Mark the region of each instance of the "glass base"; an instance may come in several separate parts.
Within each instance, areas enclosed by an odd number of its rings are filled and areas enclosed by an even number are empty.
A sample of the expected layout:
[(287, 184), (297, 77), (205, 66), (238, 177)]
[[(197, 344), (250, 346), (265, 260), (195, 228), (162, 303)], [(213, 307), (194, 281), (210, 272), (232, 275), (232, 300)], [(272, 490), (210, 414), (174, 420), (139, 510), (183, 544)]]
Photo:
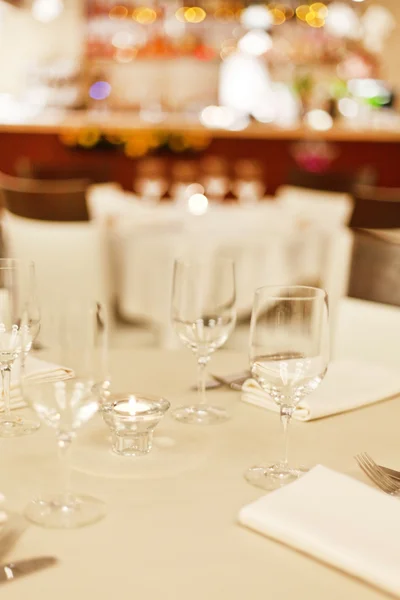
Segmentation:
[(34, 432), (39, 429), (41, 423), (34, 421), (25, 418), (13, 415), (9, 417), (3, 414), (0, 418), (0, 437), (7, 438), (12, 437), (16, 437), (30, 434)]
[(26, 508), (25, 515), (28, 520), (43, 527), (50, 528), (69, 529), (82, 527), (96, 522), (105, 516), (105, 504), (101, 501), (89, 496), (79, 495), (71, 495), (66, 501), (65, 496), (57, 495), (42, 497), (31, 501)]
[(139, 434), (123, 435), (118, 435), (114, 434), (112, 437), (112, 448), (113, 452), (121, 456), (143, 456), (147, 454), (151, 451), (152, 447), (153, 436), (152, 432), (144, 432)]
[(221, 423), (229, 420), (230, 416), (225, 409), (204, 404), (191, 405), (193, 406), (179, 407), (170, 414), (178, 421), (187, 424), (208, 425)]
[(245, 479), (251, 484), (267, 491), (272, 491), (296, 480), (309, 470), (305, 467), (289, 468), (285, 465), (277, 463), (279, 464), (271, 465), (266, 467), (262, 466), (257, 466), (249, 468), (245, 473)]

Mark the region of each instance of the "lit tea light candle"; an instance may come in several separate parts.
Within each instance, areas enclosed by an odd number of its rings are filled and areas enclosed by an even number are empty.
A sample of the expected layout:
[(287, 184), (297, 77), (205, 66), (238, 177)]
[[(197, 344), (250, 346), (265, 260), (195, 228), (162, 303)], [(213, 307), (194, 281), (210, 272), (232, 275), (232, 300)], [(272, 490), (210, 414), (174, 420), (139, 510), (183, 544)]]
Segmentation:
[(136, 397), (132, 396), (127, 400), (115, 403), (114, 407), (114, 411), (119, 414), (124, 415), (128, 415), (133, 416), (142, 414), (152, 409), (151, 404), (143, 400), (138, 400)]

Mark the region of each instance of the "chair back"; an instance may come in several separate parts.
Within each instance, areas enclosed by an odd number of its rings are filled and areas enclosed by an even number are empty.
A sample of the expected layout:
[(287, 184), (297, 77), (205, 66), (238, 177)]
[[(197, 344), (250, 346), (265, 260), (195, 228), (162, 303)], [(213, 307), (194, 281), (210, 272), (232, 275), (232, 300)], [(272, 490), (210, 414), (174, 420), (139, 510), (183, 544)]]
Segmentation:
[(350, 223), (350, 226), (354, 228), (373, 229), (387, 229), (400, 228), (400, 189), (392, 190), (384, 188), (369, 188), (359, 188), (357, 194), (354, 198), (354, 209)]
[(109, 305), (111, 293), (108, 284), (108, 272), (104, 241), (100, 230), (94, 223), (86, 222), (54, 222), (30, 219), (5, 211), (3, 219), (4, 240), (6, 255), (16, 258), (34, 260), (36, 268), (37, 287), (41, 308), (45, 307), (47, 302), (55, 293), (73, 298), (75, 293), (80, 299), (85, 297), (95, 300), (100, 300)]
[(370, 231), (356, 231), (351, 271), (349, 295), (356, 298), (393, 305), (400, 306), (400, 239), (395, 240)]
[(330, 192), (291, 186), (283, 186), (277, 189), (277, 198), (280, 204), (293, 216), (302, 221), (317, 223), (328, 228), (346, 225), (350, 222), (353, 209), (353, 200), (351, 195), (344, 193)]
[(45, 181), (33, 179), (18, 178), (0, 173), (0, 188), (5, 206), (9, 212), (24, 218), (56, 222), (89, 221), (85, 195), (89, 181), (80, 179), (76, 180)]
[(357, 176), (351, 173), (339, 172), (315, 173), (300, 169), (292, 169), (289, 174), (287, 182), (287, 185), (292, 186), (316, 190), (343, 193), (351, 193), (358, 180)]

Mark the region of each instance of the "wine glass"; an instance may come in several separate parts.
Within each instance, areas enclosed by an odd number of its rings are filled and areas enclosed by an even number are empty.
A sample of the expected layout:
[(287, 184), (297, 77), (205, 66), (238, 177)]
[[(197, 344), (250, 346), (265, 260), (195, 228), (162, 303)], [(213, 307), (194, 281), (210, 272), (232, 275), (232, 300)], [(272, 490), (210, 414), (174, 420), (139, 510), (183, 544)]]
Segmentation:
[(73, 378), (59, 381), (50, 381), (25, 385), (26, 395), (32, 408), (35, 410), (41, 421), (56, 431), (60, 463), (60, 474), (63, 480), (61, 492), (55, 494), (43, 495), (31, 501), (26, 508), (25, 515), (31, 521), (44, 527), (69, 529), (83, 526), (97, 521), (105, 515), (105, 506), (103, 502), (89, 496), (72, 493), (70, 485), (71, 472), (70, 459), (70, 450), (72, 442), (76, 435), (77, 430), (95, 414), (98, 408), (97, 400), (90, 381)]
[(79, 527), (97, 521), (105, 514), (104, 504), (98, 500), (87, 496), (71, 494), (69, 482), (70, 478), (69, 449), (78, 429), (92, 417), (98, 408), (97, 396), (94, 391), (95, 386), (103, 386), (108, 379), (107, 345), (108, 341), (108, 324), (105, 308), (101, 303), (84, 298), (80, 299), (74, 295), (74, 299), (53, 298), (47, 309), (43, 311), (40, 339), (42, 346), (41, 357), (73, 370), (72, 378), (59, 381), (45, 381), (34, 384), (26, 380), (25, 387), (27, 400), (42, 421), (56, 430), (58, 448), (63, 467), (64, 478), (63, 491), (55, 495), (43, 496), (32, 500), (26, 510), (27, 517), (32, 521), (45, 527), (66, 528)]
[(177, 408), (172, 415), (179, 421), (191, 424), (209, 424), (225, 421), (229, 416), (226, 410), (220, 407), (208, 405), (206, 401), (205, 386), (205, 370), (212, 353), (224, 344), (233, 330), (236, 322), (236, 309), (235, 270), (233, 261), (227, 258), (218, 258), (213, 260), (202, 262), (197, 261), (187, 262), (179, 260), (175, 262), (173, 280), (172, 303), (172, 320), (173, 326), (180, 340), (193, 351), (197, 358), (198, 372), (198, 387), (199, 399), (197, 404)]
[(275, 489), (298, 478), (307, 469), (289, 466), (288, 457), (288, 427), (295, 408), (301, 400), (318, 388), (326, 373), (329, 360), (329, 334), (327, 293), (322, 289), (303, 286), (266, 286), (258, 289), (255, 294), (250, 327), (250, 363), (252, 376), (279, 407), (285, 439), (285, 452), (283, 460), (275, 464), (250, 468), (244, 476), (252, 484), (267, 490)]
[(4, 411), (0, 419), (0, 437), (15, 437), (31, 433), (39, 427), (39, 423), (11, 412), (10, 399), (10, 387), (11, 371), (16, 359), (29, 351), (32, 344), (32, 337), (35, 333), (35, 326), (32, 321), (33, 314), (32, 307), (35, 285), (35, 274), (33, 262), (15, 259), (3, 258), (0, 262), (0, 368), (2, 384), (2, 396)]

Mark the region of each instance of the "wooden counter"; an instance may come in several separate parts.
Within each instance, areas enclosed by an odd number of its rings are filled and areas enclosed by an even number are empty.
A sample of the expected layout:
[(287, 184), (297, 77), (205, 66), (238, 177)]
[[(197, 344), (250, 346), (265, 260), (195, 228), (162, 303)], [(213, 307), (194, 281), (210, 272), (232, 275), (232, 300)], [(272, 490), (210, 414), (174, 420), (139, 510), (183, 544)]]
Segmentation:
[(335, 124), (332, 128), (326, 131), (318, 131), (305, 126), (282, 128), (272, 125), (253, 122), (243, 130), (235, 131), (218, 128), (207, 128), (202, 125), (197, 118), (192, 118), (176, 115), (167, 116), (162, 122), (156, 123), (142, 120), (136, 113), (115, 112), (107, 113), (98, 113), (83, 111), (74, 111), (63, 115), (45, 114), (20, 123), (0, 123), (0, 133), (14, 133), (59, 134), (67, 131), (94, 128), (98, 129), (105, 133), (116, 133), (124, 131), (141, 131), (156, 130), (174, 132), (208, 133), (215, 139), (235, 138), (240, 139), (280, 140), (322, 139), (327, 141), (350, 142), (400, 142), (400, 121), (394, 120), (392, 124), (381, 127), (356, 128), (348, 125)]
[[(336, 156), (330, 170), (354, 173), (365, 167), (371, 168), (377, 175), (377, 184), (384, 186), (400, 188), (400, 127), (395, 120), (392, 127), (361, 129), (354, 129), (336, 124), (330, 130), (322, 132), (303, 127), (284, 129), (265, 124), (251, 123), (246, 129), (239, 131), (229, 131), (221, 129), (206, 129), (197, 121), (171, 115), (161, 123), (144, 122), (134, 113), (92, 113), (78, 111), (61, 116), (44, 115), (23, 123), (0, 123), (0, 171), (13, 174), (21, 174), (20, 164), (34, 163), (60, 166), (75, 166), (93, 168), (104, 172), (109, 180), (118, 182), (126, 189), (132, 189), (136, 159), (126, 155), (121, 147), (105, 147), (83, 148), (65, 144), (65, 134), (75, 134), (89, 129), (109, 135), (123, 132), (134, 137), (141, 132), (155, 131), (185, 134), (193, 133), (209, 137), (209, 145), (203, 154), (224, 156), (232, 167), (238, 159), (254, 159), (263, 163), (268, 194), (274, 194), (277, 187), (287, 182), (290, 170), (296, 166), (293, 154), (293, 148), (296, 142), (304, 140), (324, 140), (331, 143)], [(172, 162), (185, 158), (184, 154), (170, 153), (163, 155), (170, 169)], [(196, 159), (201, 155), (191, 155)]]

